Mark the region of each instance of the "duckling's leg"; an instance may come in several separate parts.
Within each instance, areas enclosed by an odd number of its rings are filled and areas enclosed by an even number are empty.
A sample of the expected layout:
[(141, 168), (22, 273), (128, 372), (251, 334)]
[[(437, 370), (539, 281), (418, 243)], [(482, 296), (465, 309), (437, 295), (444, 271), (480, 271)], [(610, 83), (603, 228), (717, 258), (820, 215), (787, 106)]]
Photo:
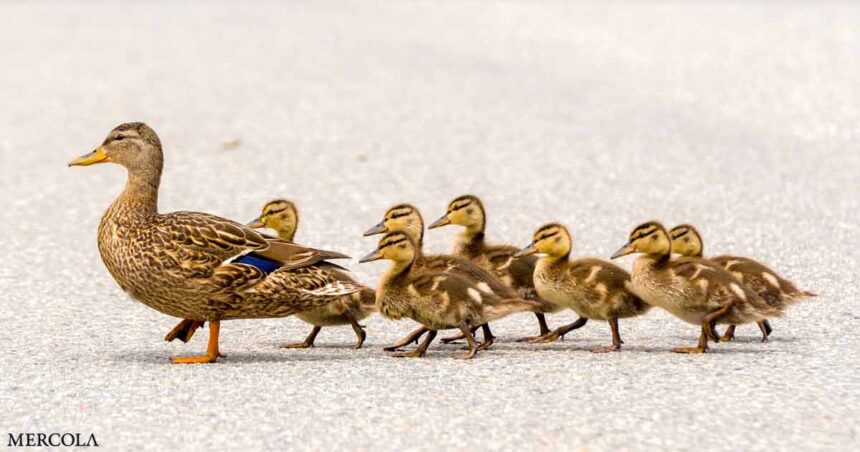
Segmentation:
[(204, 326), (205, 322), (188, 319), (183, 319), (166, 335), (164, 339), (169, 342), (178, 339), (185, 343), (189, 341), (197, 329)]
[(620, 349), (623, 342), (620, 337), (618, 322), (618, 319), (614, 317), (609, 319), (608, 322), (610, 326), (612, 334), (612, 344), (611, 346), (599, 348), (590, 350), (595, 353), (600, 353), (611, 352), (616, 351)]
[(430, 330), (425, 328), (425, 331), (427, 331), (427, 335), (424, 340), (418, 348), (413, 351), (407, 352), (402, 352), (394, 353), (390, 356), (397, 357), (422, 357), (425, 355), (426, 351), (430, 344), (435, 338), (437, 334), (437, 330)]
[[(460, 329), (465, 337), (468, 344), (469, 350), (466, 354), (454, 357), (457, 359), (470, 359), (474, 357), (481, 348), (477, 344), (474, 338), (470, 329), (463, 321), (460, 325)], [(485, 332), (486, 335), (486, 329)]]
[(546, 319), (544, 314), (536, 312), (535, 315), (537, 317), (539, 324), (539, 336), (534, 336), (524, 337), (516, 340), (516, 342), (529, 342), (533, 341), (550, 333)]
[(557, 341), (559, 338), (563, 338), (566, 334), (573, 330), (583, 327), (587, 323), (588, 319), (583, 317), (581, 317), (572, 323), (558, 328), (552, 332), (529, 341), (531, 343), (549, 343)]
[(736, 325), (729, 325), (724, 334), (719, 340), (719, 342), (728, 342), (732, 340), (733, 340), (735, 331)]
[(488, 324), (486, 323), (481, 325), (484, 340), (483, 341), (478, 348), (480, 350), (485, 350), (489, 348), (494, 342), (495, 337), (492, 333)]
[(396, 351), (407, 345), (414, 342), (417, 343), (419, 338), (425, 333), (429, 331), (427, 328), (422, 326), (412, 332), (405, 338), (399, 342), (391, 346), (385, 347), (382, 349), (389, 352)]
[(350, 316), (349, 319), (352, 327), (357, 337), (357, 341), (353, 349), (360, 349), (362, 346), (366, 338), (366, 333), (363, 328), (355, 319)]
[(768, 342), (768, 338), (771, 332), (772, 332), (772, 328), (767, 320), (764, 320), (757, 323), (762, 333), (762, 342)]
[[(460, 340), (465, 338), (465, 336), (461, 333), (450, 337), (442, 338), (441, 341), (445, 344), (446, 344)], [(480, 326), (475, 326), (470, 329), (470, 331), (473, 336), (473, 338), (477, 330)], [(486, 331), (483, 332), (486, 334)], [(489, 335), (492, 336), (492, 334)], [(486, 340), (486, 335), (485, 338)]]
[(173, 363), (214, 363), (220, 355), (219, 348), (219, 341), (220, 321), (210, 321), (209, 326), (210, 332), (206, 355), (199, 356), (175, 357), (172, 360)]
[(301, 342), (293, 343), (288, 343), (281, 345), (281, 348), (293, 349), (308, 348), (314, 346), (315, 339), (318, 334), (321, 330), (321, 326), (314, 326), (312, 330), (305, 340)]
[(688, 347), (676, 348), (671, 351), (677, 353), (692, 354), (698, 354), (705, 353), (708, 348), (708, 339), (710, 326), (706, 323), (703, 323), (700, 337), (699, 342), (697, 347)]

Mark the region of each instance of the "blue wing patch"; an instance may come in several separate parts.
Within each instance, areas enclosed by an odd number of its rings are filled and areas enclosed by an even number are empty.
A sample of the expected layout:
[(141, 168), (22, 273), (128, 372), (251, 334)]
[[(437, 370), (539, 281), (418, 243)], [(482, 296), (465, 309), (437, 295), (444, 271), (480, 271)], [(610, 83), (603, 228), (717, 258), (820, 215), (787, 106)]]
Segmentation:
[(243, 264), (252, 266), (258, 269), (267, 275), (276, 270), (282, 265), (279, 262), (269, 259), (254, 253), (249, 253), (233, 260), (232, 262), (235, 263)]

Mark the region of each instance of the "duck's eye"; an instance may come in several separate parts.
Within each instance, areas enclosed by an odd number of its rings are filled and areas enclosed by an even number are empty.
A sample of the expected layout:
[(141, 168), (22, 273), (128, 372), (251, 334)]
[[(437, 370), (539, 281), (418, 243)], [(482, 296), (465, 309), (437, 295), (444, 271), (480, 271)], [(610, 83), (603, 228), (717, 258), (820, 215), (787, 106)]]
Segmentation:
[(115, 137), (115, 141), (121, 141), (125, 139), (125, 136), (121, 134), (119, 134)]
[(652, 235), (651, 237), (652, 241), (655, 241), (659, 238), (655, 235)]

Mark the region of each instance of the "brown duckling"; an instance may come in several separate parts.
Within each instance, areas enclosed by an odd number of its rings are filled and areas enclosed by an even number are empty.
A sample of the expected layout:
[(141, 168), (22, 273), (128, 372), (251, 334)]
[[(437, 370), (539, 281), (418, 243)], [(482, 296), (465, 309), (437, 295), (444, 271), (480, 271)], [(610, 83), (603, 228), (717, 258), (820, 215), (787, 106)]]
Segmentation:
[(360, 262), (367, 262), (383, 259), (391, 260), (393, 264), (381, 278), (377, 290), (377, 298), (380, 314), (394, 320), (406, 317), (422, 324), (429, 334), (415, 351), (395, 353), (395, 357), (422, 357), (439, 330), (456, 328), (460, 330), (468, 343), (469, 352), (457, 358), (469, 359), (475, 356), (479, 348), (471, 333), (471, 329), (518, 311), (534, 309), (538, 303), (528, 300), (504, 298), (495, 292), (486, 284), (459, 274), (428, 271), (416, 271), (414, 267), (416, 258), (419, 254), (417, 246), (409, 234), (404, 232), (393, 232), (385, 235), (379, 242), (376, 250), (364, 257)]
[[(501, 295), (506, 298), (516, 298), (516, 293), (486, 270), (465, 258), (447, 255), (427, 255), (423, 253), (424, 222), (419, 210), (410, 204), (399, 204), (386, 211), (381, 222), (368, 230), (363, 234), (367, 236), (391, 232), (403, 232), (409, 235), (415, 245), (416, 254), (413, 265), (413, 271), (418, 272), (448, 273), (455, 274), (486, 284), (490, 290)], [(419, 339), (428, 329), (421, 327), (393, 346), (384, 348), (387, 351), (393, 351)], [(480, 347), (487, 348), (494, 342), (494, 337), (488, 325), (481, 325), (485, 337)], [(464, 336), (456, 336), (452, 338), (444, 338), (443, 343), (464, 338)]]
[(516, 257), (537, 254), (544, 255), (537, 262), (534, 275), (535, 287), (540, 298), (560, 306), (574, 310), (580, 318), (571, 324), (558, 328), (537, 341), (542, 342), (552, 342), (574, 329), (584, 326), (589, 319), (603, 320), (609, 323), (612, 335), (612, 345), (592, 350), (594, 352), (609, 352), (619, 350), (622, 343), (618, 326), (618, 319), (637, 316), (646, 313), (651, 307), (634, 294), (628, 288), (631, 278), (628, 272), (612, 263), (596, 258), (569, 259), (572, 246), (572, 238), (567, 228), (559, 223), (551, 223), (541, 227), (534, 233), (532, 242), (513, 256)]
[[(375, 310), (375, 290), (363, 286), (359, 292), (337, 298), (327, 305), (297, 313), (296, 317), (314, 326), (305, 340), (301, 342), (283, 344), (282, 348), (305, 348), (312, 347), (316, 338), (322, 327), (329, 326), (351, 325), (357, 337), (354, 349), (360, 349), (366, 337), (364, 329), (358, 322), (367, 317)], [(267, 203), (263, 208), (260, 216), (247, 225), (252, 228), (268, 228), (274, 230), (279, 238), (292, 242), (298, 226), (299, 214), (293, 202), (282, 199), (277, 199)], [(357, 285), (359, 284), (345, 272), (336, 266), (329, 264), (324, 269), (338, 280), (347, 281)]]
[(468, 259), (486, 269), (515, 290), (523, 298), (541, 302), (541, 308), (535, 312), (539, 325), (539, 336), (521, 338), (520, 341), (528, 341), (541, 338), (550, 333), (545, 317), (546, 313), (558, 312), (562, 307), (542, 299), (537, 293), (533, 276), (537, 260), (536, 256), (513, 257), (520, 249), (511, 245), (498, 245), (488, 244), (485, 240), (486, 216), (484, 206), (480, 199), (472, 195), (463, 195), (450, 202), (447, 207), (446, 214), (431, 224), (427, 229), (433, 229), (452, 224), (462, 226), (466, 229), (454, 239), (453, 254)]
[[(775, 309), (781, 314), (790, 306), (799, 302), (808, 297), (818, 296), (813, 292), (800, 290), (794, 283), (782, 277), (765, 265), (750, 258), (726, 255), (708, 258), (708, 260), (729, 271), (737, 278), (754, 291), (770, 306)], [(703, 241), (699, 232), (696, 228), (688, 224), (684, 224), (672, 228), (669, 232), (672, 242), (672, 252), (685, 256), (703, 258)], [(772, 329), (767, 319), (757, 322), (762, 334), (762, 342), (767, 342)], [(722, 343), (733, 339), (736, 325), (730, 324), (724, 335), (719, 339)]]
[(634, 263), (631, 281), (631, 290), (646, 302), (664, 309), (684, 321), (702, 327), (698, 347), (678, 348), (672, 351), (680, 353), (704, 353), (708, 348), (708, 339), (718, 340), (713, 324), (742, 324), (762, 321), (769, 316), (777, 315), (778, 311), (768, 305), (753, 291), (727, 271), (704, 259), (693, 257), (671, 258), (671, 240), (665, 228), (659, 222), (651, 221), (636, 227), (629, 236), (628, 242), (612, 255), (613, 259), (633, 253), (643, 253)]

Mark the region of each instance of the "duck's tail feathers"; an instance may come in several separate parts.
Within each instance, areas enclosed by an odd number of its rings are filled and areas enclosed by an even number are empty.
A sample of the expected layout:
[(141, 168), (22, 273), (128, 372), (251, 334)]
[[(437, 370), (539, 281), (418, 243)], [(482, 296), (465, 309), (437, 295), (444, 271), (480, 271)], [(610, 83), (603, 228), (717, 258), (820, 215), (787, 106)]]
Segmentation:
[(503, 299), (496, 303), (488, 304), (484, 304), (484, 313), (488, 322), (500, 319), (514, 313), (526, 311), (539, 312), (541, 307), (541, 302), (517, 298), (515, 299)]
[(345, 281), (333, 281), (319, 288), (313, 289), (298, 289), (303, 293), (312, 296), (325, 298), (338, 297), (351, 294), (362, 291), (365, 287), (359, 284)]
[(818, 293), (811, 291), (802, 291), (802, 294), (806, 297), (817, 297), (819, 296)]
[(192, 337), (197, 329), (203, 327), (206, 323), (203, 321), (199, 321), (187, 319), (183, 319), (180, 323), (175, 326), (170, 332), (168, 332), (164, 339), (169, 342), (178, 339), (185, 343), (187, 343)]

